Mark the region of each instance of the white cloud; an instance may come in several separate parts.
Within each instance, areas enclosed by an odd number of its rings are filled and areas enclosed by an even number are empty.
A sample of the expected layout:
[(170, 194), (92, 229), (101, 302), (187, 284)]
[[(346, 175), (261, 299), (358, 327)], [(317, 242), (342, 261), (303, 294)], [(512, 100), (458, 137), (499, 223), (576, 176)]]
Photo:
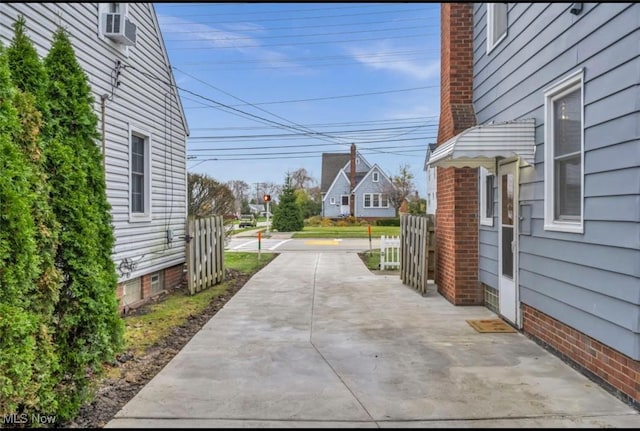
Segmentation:
[(406, 75), (412, 78), (420, 80), (428, 80), (439, 76), (440, 72), (440, 60), (424, 61), (400, 60), (390, 61), (394, 53), (401, 50), (396, 47), (391, 47), (389, 43), (381, 42), (380, 44), (356, 47), (352, 46), (346, 49), (355, 60), (372, 69), (395, 72)]
[(164, 39), (178, 40), (184, 44), (182, 49), (197, 52), (196, 48), (216, 48), (238, 52), (257, 61), (263, 66), (292, 67), (304, 67), (290, 59), (286, 54), (261, 47), (262, 43), (260, 39), (248, 35), (248, 31), (254, 32), (262, 30), (260, 26), (249, 23), (237, 23), (231, 26), (229, 30), (218, 28), (173, 16), (163, 15), (158, 15), (158, 20), (163, 32)]

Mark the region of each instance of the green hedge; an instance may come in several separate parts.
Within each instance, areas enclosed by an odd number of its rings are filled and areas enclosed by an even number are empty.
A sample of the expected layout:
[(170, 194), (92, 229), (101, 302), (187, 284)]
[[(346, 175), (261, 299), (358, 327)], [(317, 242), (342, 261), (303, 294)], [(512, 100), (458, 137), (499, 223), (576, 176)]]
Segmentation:
[(82, 405), (92, 397), (92, 378), (102, 372), (102, 363), (112, 360), (122, 347), (124, 324), (119, 314), (116, 295), (117, 275), (111, 256), (115, 242), (101, 153), (98, 146), (98, 117), (93, 111), (93, 98), (87, 76), (77, 62), (68, 34), (61, 27), (55, 32), (51, 49), (43, 61), (39, 59), (31, 42), (24, 32), (25, 22), (21, 16), (14, 25), (14, 39), (6, 50), (0, 43), (0, 215), (0, 382), (0, 417), (15, 414), (55, 416), (58, 424), (74, 417)]
[(378, 219), (375, 224), (378, 226), (400, 226), (400, 219), (398, 218), (388, 218), (386, 219)]

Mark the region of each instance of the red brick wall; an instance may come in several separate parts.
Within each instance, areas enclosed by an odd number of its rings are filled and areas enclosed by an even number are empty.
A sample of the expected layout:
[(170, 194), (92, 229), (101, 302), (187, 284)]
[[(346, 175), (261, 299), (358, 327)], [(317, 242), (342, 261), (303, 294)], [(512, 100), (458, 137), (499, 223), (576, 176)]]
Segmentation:
[[(457, 305), (479, 305), (483, 303), (483, 292), (478, 279), (478, 217), (477, 169), (463, 168), (439, 168), (437, 170), (437, 192), (438, 206), (436, 212), (436, 236), (437, 258), (436, 284), (440, 293), (451, 302)], [(473, 79), (473, 5), (469, 3), (442, 3), (441, 8), (441, 108), (437, 144), (440, 145), (468, 128), (477, 125), (472, 103)]]
[[(180, 286), (183, 281), (183, 264), (164, 269), (164, 289), (169, 291)], [(151, 296), (151, 272), (150, 274), (141, 275), (142, 299), (131, 305), (134, 307), (141, 305), (148, 301)], [(122, 298), (124, 283), (122, 282), (118, 284), (116, 291), (116, 296), (118, 299)], [(122, 311), (122, 304), (120, 307)]]
[(170, 268), (165, 269), (164, 276), (164, 287), (167, 291), (178, 287), (182, 284), (183, 280), (183, 274), (184, 264), (179, 264), (181, 265), (174, 266)]
[(473, 3), (441, 3), (441, 97), (440, 116), (437, 142), (440, 144), (467, 128), (475, 125), (475, 115), (468, 116), (469, 107), (472, 114), (473, 80)]
[(568, 359), (582, 368), (582, 372), (588, 376), (595, 377), (598, 383), (620, 392), (618, 396), (640, 409), (640, 361), (636, 361), (622, 354), (551, 317), (523, 303), (523, 330), (526, 334), (556, 351), (561, 356)]

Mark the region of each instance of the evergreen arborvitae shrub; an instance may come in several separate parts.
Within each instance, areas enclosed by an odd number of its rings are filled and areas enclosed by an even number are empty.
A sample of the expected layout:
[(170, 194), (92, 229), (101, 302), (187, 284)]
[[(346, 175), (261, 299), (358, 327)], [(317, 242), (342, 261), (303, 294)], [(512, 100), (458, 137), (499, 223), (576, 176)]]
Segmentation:
[(104, 361), (112, 360), (115, 354), (122, 349), (124, 324), (119, 315), (116, 291), (118, 277), (111, 256), (115, 240), (111, 223), (110, 206), (107, 199), (105, 177), (101, 154), (97, 142), (99, 136), (97, 130), (98, 119), (92, 108), (93, 100), (87, 76), (78, 63), (68, 35), (63, 28), (57, 28), (51, 48), (44, 60), (48, 81), (47, 97), (49, 102), (50, 124), (50, 140), (47, 144), (47, 169), (52, 187), (51, 204), (57, 219), (62, 227), (55, 262), (64, 275), (59, 300), (54, 311), (57, 322), (55, 341), (60, 358), (58, 394), (58, 420), (73, 418), (81, 405), (90, 398), (90, 372), (100, 373)]
[[(58, 296), (62, 277), (60, 271), (55, 265), (55, 256), (58, 244), (58, 237), (60, 226), (57, 222), (49, 202), (52, 189), (45, 171), (46, 149), (46, 138), (43, 134), (44, 126), (47, 122), (48, 112), (46, 96), (47, 86), (47, 77), (45, 69), (32, 42), (25, 32), (26, 21), (21, 15), (14, 24), (14, 36), (7, 50), (7, 57), (11, 78), (13, 85), (25, 94), (18, 99), (18, 110), (23, 131), (16, 139), (29, 159), (36, 177), (31, 186), (36, 199), (35, 206), (32, 212), (36, 228), (36, 243), (37, 253), (41, 261), (40, 265), (38, 281), (34, 287), (33, 298), (34, 305), (41, 314), (48, 327), (53, 329), (52, 315)], [(51, 342), (42, 340), (46, 345)]]
[(301, 209), (297, 204), (296, 201), (295, 189), (291, 186), (291, 179), (288, 174), (277, 206), (274, 210), (272, 226), (275, 230), (282, 232), (292, 232), (304, 230), (304, 221)]
[(0, 354), (0, 416), (41, 408), (55, 408), (55, 403), (51, 392), (52, 382), (48, 375), (55, 367), (55, 358), (47, 331), (46, 320), (37, 310), (40, 306), (33, 294), (40, 272), (40, 261), (36, 239), (36, 227), (32, 214), (37, 205), (38, 199), (31, 184), (39, 179), (34, 172), (28, 152), (22, 147), (19, 141), (24, 138), (24, 131), (20, 119), (25, 114), (18, 111), (19, 107), (33, 109), (29, 104), (29, 98), (16, 89), (11, 82), (5, 49), (0, 44)]

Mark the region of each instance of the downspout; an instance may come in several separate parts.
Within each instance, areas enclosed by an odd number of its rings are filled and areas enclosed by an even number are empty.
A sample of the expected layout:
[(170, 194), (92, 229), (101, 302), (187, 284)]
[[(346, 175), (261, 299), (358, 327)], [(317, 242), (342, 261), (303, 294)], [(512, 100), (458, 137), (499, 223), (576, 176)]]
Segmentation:
[(101, 127), (102, 153), (103, 157), (102, 162), (106, 175), (106, 131), (105, 120), (106, 100), (108, 96), (102, 94), (101, 99)]

